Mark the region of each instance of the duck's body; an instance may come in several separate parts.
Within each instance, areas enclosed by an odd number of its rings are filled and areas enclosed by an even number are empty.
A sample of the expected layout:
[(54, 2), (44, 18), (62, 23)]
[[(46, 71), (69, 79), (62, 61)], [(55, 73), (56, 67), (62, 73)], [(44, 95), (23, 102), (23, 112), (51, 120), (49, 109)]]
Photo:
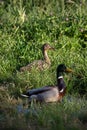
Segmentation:
[[(27, 91), (25, 95), (22, 94), (22, 96), (27, 97), (29, 97), (29, 101), (32, 101), (34, 98), (36, 101), (43, 102), (53, 102), (60, 101), (65, 94), (66, 90), (66, 88), (63, 78), (64, 77), (60, 75), (64, 72), (71, 72), (71, 70), (66, 68), (65, 65), (62, 64), (58, 66), (57, 70), (57, 74), (58, 78), (57, 76), (58, 84), (54, 86), (46, 86), (41, 88), (35, 89), (34, 89)], [(62, 68), (64, 69), (61, 69)]]
[(43, 102), (54, 102), (58, 100), (58, 96), (59, 92), (56, 85), (55, 87), (52, 86), (47, 86), (39, 89), (35, 89), (28, 91), (26, 95), (29, 96), (29, 100), (32, 101), (32, 99), (35, 99), (36, 101)]
[(20, 71), (28, 71), (32, 70), (32, 68), (39, 70), (41, 70), (46, 69), (50, 67), (51, 63), (47, 63), (43, 60), (35, 60), (35, 61), (31, 63), (26, 66), (20, 68)]
[(51, 63), (47, 53), (48, 50), (54, 50), (54, 48), (50, 46), (50, 45), (46, 43), (46, 44), (43, 45), (43, 53), (44, 59), (42, 60), (36, 60), (26, 66), (20, 68), (20, 71), (29, 71), (33, 68), (40, 70), (42, 70), (50, 67)]

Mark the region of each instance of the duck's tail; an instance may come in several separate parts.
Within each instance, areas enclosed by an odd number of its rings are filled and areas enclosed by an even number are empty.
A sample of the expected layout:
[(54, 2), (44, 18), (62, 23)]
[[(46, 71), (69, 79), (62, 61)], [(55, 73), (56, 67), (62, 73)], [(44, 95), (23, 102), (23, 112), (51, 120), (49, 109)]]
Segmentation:
[(21, 94), (22, 97), (29, 98), (29, 96), (24, 94)]

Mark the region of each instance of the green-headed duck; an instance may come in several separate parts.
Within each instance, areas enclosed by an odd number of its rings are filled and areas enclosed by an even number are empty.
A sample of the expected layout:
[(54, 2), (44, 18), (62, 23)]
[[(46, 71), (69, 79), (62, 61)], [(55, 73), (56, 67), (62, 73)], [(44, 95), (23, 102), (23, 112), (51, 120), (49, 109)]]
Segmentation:
[(61, 101), (62, 97), (65, 95), (66, 91), (66, 87), (63, 77), (63, 73), (66, 72), (72, 72), (72, 70), (68, 68), (63, 64), (59, 64), (61, 65), (58, 65), (57, 70), (57, 85), (52, 86), (52, 85), (47, 86), (40, 88), (29, 90), (25, 93), (27, 94), (21, 94), (21, 96), (26, 97), (30, 98), (29, 99), (29, 101), (31, 101), (35, 99), (38, 103), (38, 101), (41, 102), (52, 102)]

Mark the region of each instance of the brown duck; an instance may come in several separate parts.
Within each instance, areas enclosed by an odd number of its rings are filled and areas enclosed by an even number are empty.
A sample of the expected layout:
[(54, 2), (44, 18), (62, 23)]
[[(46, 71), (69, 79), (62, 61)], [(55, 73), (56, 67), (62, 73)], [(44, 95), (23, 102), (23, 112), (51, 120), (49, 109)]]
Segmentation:
[(54, 50), (53, 46), (52, 48), (47, 42), (46, 44), (44, 44), (42, 49), (44, 58), (43, 60), (36, 60), (29, 64), (25, 66), (20, 68), (20, 71), (29, 71), (33, 68), (35, 68), (41, 70), (49, 68), (51, 64), (50, 60), (47, 53), (48, 50)]
[(40, 88), (29, 90), (24, 94), (21, 94), (21, 96), (26, 97), (28, 97), (30, 102), (33, 100), (35, 100), (41, 102), (53, 102), (60, 101), (62, 99), (66, 92), (66, 87), (63, 77), (63, 73), (66, 72), (72, 72), (72, 70), (68, 68), (63, 64), (59, 64), (61, 65), (58, 65), (57, 70), (57, 85), (51, 86), (51, 85)]

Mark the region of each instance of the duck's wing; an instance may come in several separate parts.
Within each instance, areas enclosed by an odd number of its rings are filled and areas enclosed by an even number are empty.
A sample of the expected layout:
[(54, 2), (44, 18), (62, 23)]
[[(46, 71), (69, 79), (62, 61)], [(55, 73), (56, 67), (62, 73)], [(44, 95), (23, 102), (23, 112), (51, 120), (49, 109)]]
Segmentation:
[(29, 90), (26, 92), (26, 95), (29, 96), (34, 95), (45, 92), (46, 91), (48, 91), (52, 89), (52, 87), (50, 85), (49, 87), (47, 86), (44, 87), (35, 89)]
[(43, 68), (44, 60), (36, 60), (32, 62), (25, 66), (20, 68), (20, 71), (29, 71), (33, 68), (36, 68), (42, 70)]

